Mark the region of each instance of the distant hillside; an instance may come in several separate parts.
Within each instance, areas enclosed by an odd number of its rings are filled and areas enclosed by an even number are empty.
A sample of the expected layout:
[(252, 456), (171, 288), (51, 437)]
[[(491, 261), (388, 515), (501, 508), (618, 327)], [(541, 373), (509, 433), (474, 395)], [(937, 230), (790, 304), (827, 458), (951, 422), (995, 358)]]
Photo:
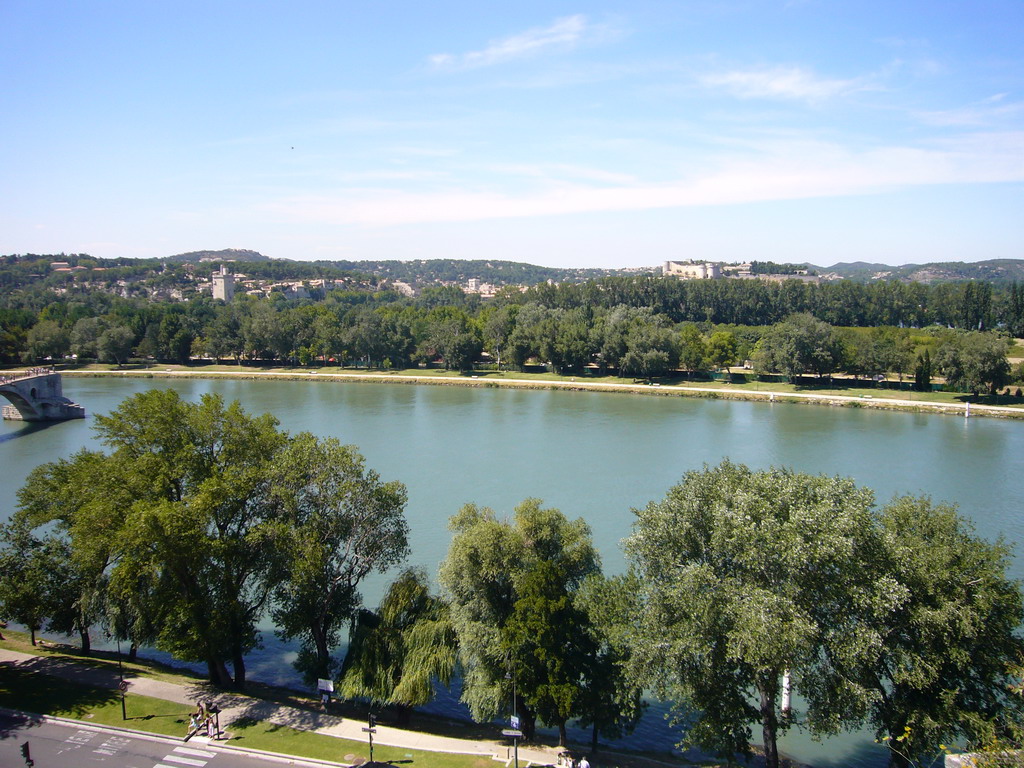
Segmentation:
[(166, 257), (166, 261), (174, 262), (197, 263), (204, 259), (215, 259), (229, 261), (251, 262), (268, 261), (272, 259), (253, 250), (239, 249), (224, 249), (217, 251), (206, 250), (184, 253)]
[(462, 283), (472, 278), (496, 285), (533, 285), (551, 280), (557, 282), (582, 282), (607, 276), (634, 274), (646, 272), (660, 272), (660, 268), (608, 269), (560, 269), (508, 261), (484, 260), (434, 259), (409, 261), (388, 260), (382, 261), (344, 261), (318, 262), (342, 269), (415, 284), (429, 283), (437, 281)]
[(993, 259), (976, 262), (938, 262), (926, 264), (911, 264), (899, 266), (863, 262), (839, 263), (829, 267), (811, 267), (823, 275), (833, 274), (843, 278), (860, 281), (883, 280), (913, 281), (927, 283), (974, 280), (1001, 283), (1015, 281), (1024, 281), (1024, 259)]
[[(622, 276), (661, 272), (660, 267), (611, 269), (583, 268), (571, 269), (546, 267), (513, 261), (440, 259), (422, 260), (298, 261), (286, 259), (273, 259), (255, 251), (242, 249), (196, 251), (170, 256), (162, 261), (177, 263), (198, 263), (203, 259), (253, 264), (259, 262), (285, 280), (288, 272), (295, 272), (294, 279), (303, 279), (312, 276), (324, 277), (339, 272), (371, 275), (381, 279), (403, 281), (417, 286), (438, 282), (463, 284), (471, 278), (495, 285), (534, 285), (548, 281), (560, 283), (578, 283), (610, 276)], [(805, 268), (827, 279), (846, 279), (862, 282), (885, 280), (928, 283), (976, 280), (995, 283), (1024, 282), (1024, 259), (994, 259), (976, 262), (940, 262), (897, 266), (867, 262), (842, 262), (826, 267), (809, 264), (780, 265), (787, 268)], [(763, 265), (779, 266), (764, 261)]]

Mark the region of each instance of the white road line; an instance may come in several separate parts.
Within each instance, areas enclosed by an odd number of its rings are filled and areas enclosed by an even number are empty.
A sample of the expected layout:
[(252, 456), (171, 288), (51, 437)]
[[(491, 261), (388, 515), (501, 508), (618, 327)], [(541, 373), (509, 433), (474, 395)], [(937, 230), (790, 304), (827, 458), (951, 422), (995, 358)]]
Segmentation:
[(206, 765), (207, 761), (203, 760), (196, 760), (189, 758), (179, 757), (172, 754), (164, 757), (163, 760), (184, 765), (195, 766), (199, 768)]
[(216, 753), (183, 747), (175, 747), (172, 751), (184, 754), (198, 757), (211, 758), (216, 757), (217, 753)]

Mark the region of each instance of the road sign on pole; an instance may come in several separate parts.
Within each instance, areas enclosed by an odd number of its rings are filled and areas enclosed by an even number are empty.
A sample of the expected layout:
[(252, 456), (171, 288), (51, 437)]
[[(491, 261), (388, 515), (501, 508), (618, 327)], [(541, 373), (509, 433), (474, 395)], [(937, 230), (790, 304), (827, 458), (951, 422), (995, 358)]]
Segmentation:
[(369, 727), (362, 727), (362, 732), (368, 733), (369, 747), (369, 761), (371, 765), (374, 762), (373, 755), (373, 736), (376, 732), (376, 715), (370, 714), (368, 718), (369, 722)]

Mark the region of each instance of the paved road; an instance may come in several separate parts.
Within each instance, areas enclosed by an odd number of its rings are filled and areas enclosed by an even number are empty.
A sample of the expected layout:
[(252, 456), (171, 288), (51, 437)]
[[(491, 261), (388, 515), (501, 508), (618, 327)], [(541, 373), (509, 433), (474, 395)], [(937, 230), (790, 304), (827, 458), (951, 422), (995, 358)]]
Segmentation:
[[(21, 746), (27, 743), (36, 768), (215, 768), (249, 768), (268, 765), (267, 758), (249, 754), (229, 752), (194, 741), (186, 745), (177, 740), (147, 736), (80, 724), (45, 722), (0, 713), (0, 766), (13, 768), (25, 765)], [(289, 762), (292, 766), (315, 765), (297, 759)]]

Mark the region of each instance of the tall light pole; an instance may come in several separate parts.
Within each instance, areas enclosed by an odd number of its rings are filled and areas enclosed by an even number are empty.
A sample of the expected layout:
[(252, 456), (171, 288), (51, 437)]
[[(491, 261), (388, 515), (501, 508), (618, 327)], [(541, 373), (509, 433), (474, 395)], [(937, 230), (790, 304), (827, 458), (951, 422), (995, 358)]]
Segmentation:
[(503, 735), (509, 736), (513, 739), (514, 753), (514, 764), (515, 768), (519, 768), (518, 757), (518, 739), (523, 735), (519, 728), (520, 722), (517, 713), (516, 680), (514, 673), (513, 674), (514, 666), (510, 655), (509, 660), (509, 672), (505, 674), (506, 679), (511, 679), (512, 685), (512, 700), (510, 720), (510, 728), (503, 731)]
[(120, 643), (119, 638), (117, 638), (118, 665), (119, 671), (119, 685), (118, 687), (120, 692), (122, 713), (122, 719), (127, 721), (126, 712), (125, 692), (127, 688), (127, 685), (124, 679)]

